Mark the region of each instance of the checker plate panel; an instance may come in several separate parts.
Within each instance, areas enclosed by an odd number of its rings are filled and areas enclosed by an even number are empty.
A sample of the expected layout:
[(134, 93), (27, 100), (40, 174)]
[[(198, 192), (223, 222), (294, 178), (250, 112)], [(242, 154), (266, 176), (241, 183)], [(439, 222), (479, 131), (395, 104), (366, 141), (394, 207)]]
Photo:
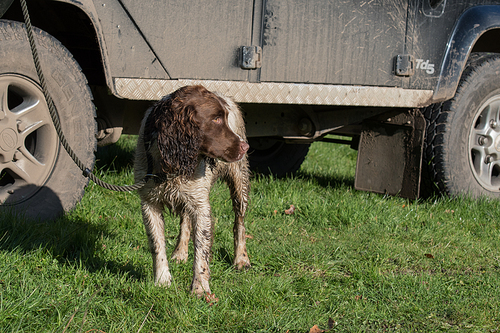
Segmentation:
[(157, 100), (183, 86), (190, 85), (204, 85), (208, 90), (216, 91), (233, 98), (236, 102), (243, 103), (295, 104), (322, 105), (369, 106), (398, 107), (407, 107), (411, 108), (424, 106), (429, 104), (433, 94), (433, 90), (415, 90), (390, 87), (346, 86), (334, 85), (312, 84), (276, 83), (254, 83), (238, 81), (192, 80), (167, 80), (123, 78), (115, 78), (114, 82), (117, 95), (122, 98), (138, 100)]

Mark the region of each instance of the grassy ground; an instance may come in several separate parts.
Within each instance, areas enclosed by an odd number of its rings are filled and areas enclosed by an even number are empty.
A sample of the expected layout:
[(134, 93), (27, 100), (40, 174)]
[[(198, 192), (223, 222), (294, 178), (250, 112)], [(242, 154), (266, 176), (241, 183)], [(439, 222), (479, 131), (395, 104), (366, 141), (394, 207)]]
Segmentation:
[[(246, 221), (252, 270), (239, 272), (232, 269), (232, 213), (228, 189), (220, 183), (212, 191), (212, 205), (216, 221), (213, 253), (211, 287), (219, 301), (214, 305), (190, 295), (192, 253), (187, 264), (171, 264), (174, 283), (169, 289), (155, 287), (152, 281), (152, 264), (141, 219), (137, 193), (111, 193), (91, 184), (83, 200), (72, 213), (50, 223), (29, 223), (4, 217), (0, 217), (0, 332), (308, 332), (312, 327), (331, 332), (498, 332), (500, 328), (500, 229), (498, 201), (438, 198), (415, 202), (353, 190), (356, 153), (347, 147), (315, 142), (299, 174), (292, 178), (280, 179), (257, 177), (252, 180), (251, 208)], [(117, 146), (100, 151), (98, 165), (102, 179), (112, 183), (129, 184), (134, 180), (131, 165), (135, 138), (126, 136)], [(172, 251), (178, 227), (178, 220), (167, 213), (167, 246)], [(293, 216), (283, 213), (293, 204), (297, 208)]]

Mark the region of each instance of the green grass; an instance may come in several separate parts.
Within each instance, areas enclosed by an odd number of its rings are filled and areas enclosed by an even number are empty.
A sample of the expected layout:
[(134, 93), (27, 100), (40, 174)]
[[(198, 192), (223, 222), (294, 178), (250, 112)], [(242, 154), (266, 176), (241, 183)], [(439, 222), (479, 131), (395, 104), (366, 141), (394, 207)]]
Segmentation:
[[(212, 192), (213, 215), (216, 221), (213, 251), (211, 287), (219, 300), (214, 307), (190, 294), (192, 250), (187, 264), (170, 263), (174, 281), (169, 289), (154, 287), (151, 262), (136, 193), (115, 193), (90, 185), (83, 200), (74, 211), (54, 222), (32, 223), (4, 217), (0, 218), (0, 332), (307, 332), (315, 325), (330, 332), (498, 332), (500, 328), (500, 242), (499, 201), (435, 198), (413, 202), (402, 199), (353, 190), (356, 153), (345, 146), (315, 143), (299, 173), (292, 178), (278, 179), (258, 176), (252, 180), (251, 204), (247, 219), (248, 249), (253, 269), (239, 273), (232, 268), (232, 210), (227, 187), (217, 183)], [(120, 184), (133, 183), (131, 164), (135, 137), (124, 137), (119, 144), (100, 151), (97, 172), (105, 181)], [(167, 247), (172, 252), (178, 228), (178, 220), (166, 213)], [(293, 204), (297, 208), (293, 216), (283, 213)]]

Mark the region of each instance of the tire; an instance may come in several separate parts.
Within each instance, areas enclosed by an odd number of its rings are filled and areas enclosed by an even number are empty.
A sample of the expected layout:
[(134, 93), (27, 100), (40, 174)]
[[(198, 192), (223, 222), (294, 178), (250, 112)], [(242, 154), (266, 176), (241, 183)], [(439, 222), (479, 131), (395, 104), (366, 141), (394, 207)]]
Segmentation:
[(248, 155), (250, 167), (252, 171), (266, 175), (273, 175), (277, 177), (283, 177), (289, 174), (293, 174), (299, 169), (305, 158), (309, 150), (310, 144), (288, 144), (281, 141), (270, 139), (260, 139), (250, 138), (249, 143), (250, 147)]
[[(88, 181), (60, 144), (38, 81), (24, 25), (12, 21), (0, 20), (0, 99), (1, 103), (0, 108), (0, 215), (11, 212), (35, 219), (53, 219), (70, 210), (81, 200)], [(67, 140), (77, 155), (88, 168), (92, 169), (95, 161), (96, 137), (95, 109), (92, 100), (92, 96), (85, 77), (80, 68), (67, 49), (53, 37), (41, 30), (34, 29), (41, 64), (48, 88), (59, 116), (63, 132)]]
[(441, 104), (432, 105), (424, 110), (424, 115), (427, 120), (426, 145), (424, 151), (424, 163), (427, 168), (426, 172), (431, 176), (438, 190), (451, 196), (468, 195), (477, 198), (481, 196), (500, 198), (500, 55), (478, 53), (472, 54), (462, 76), (454, 98)]

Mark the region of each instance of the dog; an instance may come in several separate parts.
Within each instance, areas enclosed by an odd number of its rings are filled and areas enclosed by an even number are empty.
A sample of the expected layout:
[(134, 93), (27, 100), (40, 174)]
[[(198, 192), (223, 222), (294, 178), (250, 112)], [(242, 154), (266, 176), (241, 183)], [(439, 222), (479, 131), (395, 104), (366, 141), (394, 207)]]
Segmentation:
[(246, 152), (249, 148), (246, 137), (243, 118), (240, 110), (234, 101), (220, 94), (209, 91), (201, 86), (186, 86), (164, 97), (147, 110), (140, 129), (135, 158), (134, 169), (136, 181), (147, 180), (146, 185), (139, 190), (143, 220), (153, 261), (154, 280), (156, 285), (169, 286), (172, 280), (166, 255), (163, 213), (165, 207), (180, 218), (180, 231), (175, 249), (171, 258), (179, 262), (187, 261), (189, 240), (192, 231), (194, 248), (193, 278), (190, 290), (199, 297), (211, 293), (209, 285), (210, 272), (209, 263), (213, 238), (213, 225), (209, 200), (210, 189), (218, 178), (223, 179), (229, 186), (235, 217), (233, 230), (234, 236), (234, 265), (237, 269), (250, 268), (246, 245), (244, 219), (247, 210), (250, 185), (249, 180), (249, 170)]

